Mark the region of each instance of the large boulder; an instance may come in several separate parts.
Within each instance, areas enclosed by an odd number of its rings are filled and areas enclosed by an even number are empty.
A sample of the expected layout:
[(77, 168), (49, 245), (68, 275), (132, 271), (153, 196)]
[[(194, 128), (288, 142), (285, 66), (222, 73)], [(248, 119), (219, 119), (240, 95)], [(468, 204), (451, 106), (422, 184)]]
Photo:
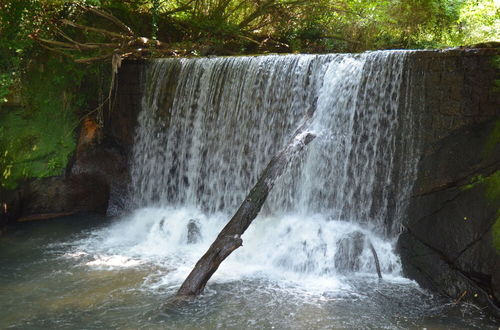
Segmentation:
[(343, 273), (359, 271), (360, 265), (360, 257), (363, 251), (365, 243), (365, 236), (362, 232), (358, 231), (354, 231), (346, 235), (337, 241), (337, 251), (334, 258), (335, 269), (340, 273)]

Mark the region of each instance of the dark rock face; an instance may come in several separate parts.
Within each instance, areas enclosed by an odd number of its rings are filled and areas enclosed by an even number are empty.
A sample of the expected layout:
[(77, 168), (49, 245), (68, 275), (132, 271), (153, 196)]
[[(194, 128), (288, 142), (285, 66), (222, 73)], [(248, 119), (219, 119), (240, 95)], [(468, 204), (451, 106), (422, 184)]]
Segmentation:
[(500, 49), (460, 49), (441, 51), (419, 51), (409, 55), (407, 74), (411, 74), (410, 89), (410, 95), (412, 112), (419, 115), (421, 121), (419, 129), (424, 153), (432, 152), (437, 147), (435, 143), (446, 137), (456, 129), (486, 121), (499, 114), (500, 94), (495, 87), (495, 80), (499, 78), (499, 69), (495, 67), (493, 62), (495, 57), (500, 55)]
[(194, 219), (190, 219), (187, 225), (187, 243), (190, 244), (194, 244), (201, 240), (201, 232), (199, 226), (198, 220)]
[(122, 147), (118, 145), (108, 138), (95, 144), (93, 143), (85, 144), (79, 143), (79, 147), (77, 152), (74, 157), (73, 161), (67, 172), (68, 177), (71, 178), (75, 176), (84, 175), (91, 177), (104, 183), (109, 192), (108, 196), (109, 204), (107, 215), (119, 215), (127, 206), (126, 195), (127, 197), (127, 186), (130, 181), (128, 167), (127, 154)]
[(104, 127), (105, 127), (105, 136), (116, 144), (120, 146), (127, 152), (131, 151), (134, 141), (138, 115), (141, 109), (143, 80), (143, 74), (146, 64), (144, 61), (124, 61), (117, 75), (115, 87), (115, 93), (113, 97), (113, 106), (111, 112), (106, 112)]
[(8, 220), (26, 221), (53, 218), (59, 216), (68, 215), (80, 212), (88, 212), (105, 213), (108, 206), (109, 190), (105, 182), (96, 177), (84, 174), (80, 174), (66, 178), (60, 177), (52, 177), (34, 180), (23, 183), (20, 188), (6, 198), (6, 203), (8, 206), (6, 216)]
[(105, 122), (104, 129), (100, 128), (93, 118), (86, 118), (80, 129), (80, 135), (76, 152), (70, 161), (64, 175), (57, 177), (38, 179), (23, 183), (16, 191), (0, 191), (0, 230), (9, 222), (45, 219), (81, 212), (94, 212), (111, 215), (119, 214), (129, 206), (126, 200), (129, 177), (128, 162), (134, 139), (137, 116), (141, 108), (142, 76), (145, 64), (141, 61), (132, 61), (124, 63), (117, 77), (113, 105), (111, 112), (105, 111)]
[(428, 86), (421, 92), (426, 104), (415, 102), (421, 109), (421, 142), (421, 157), (418, 167), (418, 176), (410, 203), (404, 231), (399, 238), (398, 245), (406, 275), (428, 288), (442, 292), (456, 299), (470, 299), (483, 306), (488, 306), (492, 312), (500, 316), (500, 252), (495, 246), (494, 225), (498, 221), (500, 206), (500, 95), (494, 86), (494, 80), (498, 78), (498, 69), (492, 67), (492, 55), (473, 56), (463, 51), (449, 54), (422, 55), (411, 60), (414, 71), (421, 65), (426, 76), (417, 77), (416, 85)]

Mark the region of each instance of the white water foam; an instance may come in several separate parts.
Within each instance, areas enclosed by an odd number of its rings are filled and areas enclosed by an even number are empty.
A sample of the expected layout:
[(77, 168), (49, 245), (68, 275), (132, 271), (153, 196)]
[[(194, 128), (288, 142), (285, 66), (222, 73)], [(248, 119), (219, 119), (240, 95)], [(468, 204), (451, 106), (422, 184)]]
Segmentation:
[[(134, 148), (131, 197), (137, 208), (130, 216), (80, 242), (78, 249), (92, 256), (84, 258), (88, 267), (136, 267), (153, 264), (161, 268), (161, 276), (147, 282), (150, 287), (174, 287), (180, 284), (242, 201), (271, 157), (287, 140), (305, 116), (313, 116), (311, 128), (318, 136), (274, 187), (260, 215), (243, 236), (244, 246), (233, 253), (214, 275), (213, 280), (220, 282), (257, 277), (318, 291), (341, 290), (349, 286), (342, 279), (353, 275), (376, 277), (374, 257), (369, 246), (374, 244), (385, 279), (400, 280), (400, 261), (394, 250), (394, 243), (415, 173), (415, 152), (413, 117), (407, 110), (409, 78), (403, 79), (407, 51), (388, 51), (353, 55), (297, 55), (180, 60), (172, 59), (151, 61)], [(190, 229), (198, 239), (190, 243)], [(406, 82), (406, 96), (402, 91)]]
[[(343, 277), (350, 276), (348, 271), (339, 269), (339, 264), (348, 261), (359, 275), (376, 277), (374, 259), (367, 244), (372, 243), (377, 251), (380, 259), (382, 272), (387, 279), (398, 280), (400, 271), (399, 260), (393, 250), (392, 242), (374, 234), (365, 228), (342, 221), (333, 221), (319, 214), (306, 215), (292, 214), (276, 217), (258, 217), (243, 236), (244, 246), (233, 253), (221, 266), (212, 279), (219, 283), (250, 278), (266, 279), (286, 286), (319, 293), (327, 291), (346, 290), (350, 287), (342, 281)], [(174, 287), (180, 285), (201, 255), (206, 251), (228, 219), (228, 215), (221, 213), (207, 216), (198, 210), (190, 208), (175, 208), (164, 207), (139, 209), (128, 217), (107, 228), (94, 232), (92, 236), (79, 241), (72, 253), (65, 254), (67, 258), (81, 259), (83, 265), (96, 269), (111, 269), (157, 266), (161, 271), (161, 278), (154, 273), (148, 284), (149, 288)], [(188, 243), (188, 224), (191, 219), (197, 219), (200, 236), (198, 242)], [(351, 241), (354, 235), (358, 236), (359, 251), (348, 251), (349, 245), (341, 243)]]

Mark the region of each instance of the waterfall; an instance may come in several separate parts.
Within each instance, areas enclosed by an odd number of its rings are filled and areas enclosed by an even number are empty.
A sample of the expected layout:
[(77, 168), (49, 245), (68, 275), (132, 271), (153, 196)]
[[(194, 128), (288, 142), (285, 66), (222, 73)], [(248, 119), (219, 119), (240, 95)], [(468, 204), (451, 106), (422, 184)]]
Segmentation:
[(272, 192), (264, 209), (267, 215), (293, 212), (326, 214), (332, 219), (367, 224), (379, 231), (394, 232), (400, 222), (414, 175), (414, 167), (408, 160), (415, 162), (413, 129), (402, 87), (406, 51), (388, 51), (352, 55), (301, 55), (192, 59), (163, 59), (151, 61), (148, 68), (148, 81), (137, 131), (132, 174), (133, 199), (138, 206), (157, 205), (189, 205), (199, 207), (210, 213), (221, 211), (232, 213), (240, 204), (272, 156), (283, 144), (306, 114), (314, 114), (313, 129), (319, 136), (298, 163), (293, 165)]
[(274, 153), (284, 145), (305, 116), (312, 116), (311, 128), (317, 137), (277, 182), (259, 216), (243, 237), (244, 245), (223, 264), (216, 276), (233, 276), (240, 273), (278, 274), (290, 278), (314, 275), (332, 282), (339, 274), (354, 272), (374, 274), (375, 264), (368, 244), (373, 243), (378, 253), (383, 273), (399, 276), (400, 264), (393, 245), (415, 177), (417, 148), (415, 116), (409, 111), (412, 106), (411, 72), (405, 66), (408, 51), (381, 51), (361, 54), (299, 55), (188, 59), (160, 59), (148, 61), (146, 71), (147, 77), (133, 152), (131, 198), (136, 210), (129, 218), (107, 233), (101, 245), (115, 251), (117, 245), (131, 256), (157, 256), (174, 270), (166, 277), (175, 282), (183, 279), (243, 200)]

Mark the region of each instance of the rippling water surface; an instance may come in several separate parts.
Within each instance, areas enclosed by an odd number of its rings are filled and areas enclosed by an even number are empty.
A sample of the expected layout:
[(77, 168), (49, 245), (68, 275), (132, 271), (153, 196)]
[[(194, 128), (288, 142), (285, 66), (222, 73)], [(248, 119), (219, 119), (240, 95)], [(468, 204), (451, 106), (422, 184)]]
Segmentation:
[[(68, 217), (40, 223), (26, 223), (0, 237), (0, 328), (36, 329), (45, 328), (72, 328), (108, 329), (112, 328), (177, 329), (210, 328), (320, 329), (331, 328), (462, 328), (497, 329), (495, 322), (473, 305), (455, 303), (432, 295), (421, 289), (413, 282), (396, 275), (387, 274), (381, 282), (372, 272), (362, 270), (355, 274), (335, 274), (326, 272), (306, 271), (280, 271), (280, 251), (270, 251), (272, 237), (262, 237), (258, 239), (255, 235), (272, 221), (304, 221), (321, 222), (321, 219), (293, 217), (256, 220), (255, 230), (244, 235), (244, 246), (235, 252), (223, 265), (200, 298), (179, 307), (170, 306), (169, 300), (202, 251), (216, 234), (201, 231), (205, 238), (195, 244), (171, 243), (176, 240), (183, 241), (182, 232), (176, 232), (177, 224), (169, 225), (169, 221), (180, 222), (183, 216), (192, 216), (196, 211), (184, 209), (143, 209), (127, 218), (112, 221), (92, 216)], [(164, 237), (157, 237), (155, 226), (164, 225)], [(219, 220), (216, 216), (205, 220), (223, 223), (222, 213)], [(335, 226), (342, 231), (342, 223)]]

